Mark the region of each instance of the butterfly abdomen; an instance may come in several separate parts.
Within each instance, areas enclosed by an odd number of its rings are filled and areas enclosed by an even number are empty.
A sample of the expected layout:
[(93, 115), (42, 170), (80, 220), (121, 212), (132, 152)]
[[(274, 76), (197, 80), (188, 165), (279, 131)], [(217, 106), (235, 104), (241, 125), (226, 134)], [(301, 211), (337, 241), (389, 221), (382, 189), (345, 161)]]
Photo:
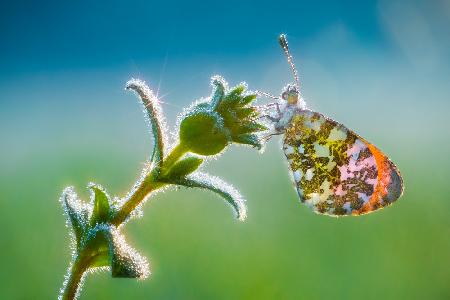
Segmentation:
[(301, 201), (308, 205), (317, 213), (332, 215), (356, 215), (368, 213), (377, 209), (388, 205), (397, 199), (402, 193), (402, 185), (401, 178), (395, 165), (375, 147), (341, 124), (318, 113), (307, 110), (298, 110), (286, 128), (283, 147), (293, 173), (293, 179)]

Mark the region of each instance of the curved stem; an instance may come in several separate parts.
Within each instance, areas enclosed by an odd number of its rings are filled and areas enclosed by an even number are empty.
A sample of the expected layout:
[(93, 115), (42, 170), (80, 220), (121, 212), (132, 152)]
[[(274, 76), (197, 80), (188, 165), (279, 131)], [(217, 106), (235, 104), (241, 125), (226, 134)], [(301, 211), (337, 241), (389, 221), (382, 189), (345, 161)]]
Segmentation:
[(127, 201), (123, 205), (113, 218), (111, 221), (111, 224), (118, 226), (122, 224), (129, 216), (134, 209), (153, 191), (165, 185), (164, 183), (160, 183), (155, 180), (155, 176), (152, 171), (149, 177), (142, 181), (139, 186)]
[(78, 291), (79, 291), (81, 287), (84, 274), (89, 267), (91, 262), (94, 257), (90, 256), (83, 255), (81, 252), (77, 257), (73, 263), (72, 267), (69, 269), (67, 281), (64, 283), (64, 287), (60, 296), (58, 299), (61, 300), (71, 300), (76, 299), (78, 295)]

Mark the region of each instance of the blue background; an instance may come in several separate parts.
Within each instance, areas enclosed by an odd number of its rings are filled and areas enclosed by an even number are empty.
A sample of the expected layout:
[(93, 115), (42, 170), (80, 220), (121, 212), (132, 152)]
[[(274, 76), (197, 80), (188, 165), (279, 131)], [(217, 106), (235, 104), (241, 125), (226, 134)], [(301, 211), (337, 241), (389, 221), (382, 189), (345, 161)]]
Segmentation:
[(159, 194), (145, 204), (143, 219), (131, 221), (124, 229), (131, 244), (150, 259), (153, 274), (145, 281), (111, 279), (107, 271), (88, 276), (81, 299), (361, 299), (450, 299), (450, 256), (449, 179), (450, 175), (449, 81), (450, 69), (450, 1), (383, 1), (224, 1), (220, 2), (86, 1), (9, 1), (0, 3), (0, 215), (2, 267), (0, 274), (0, 292), (3, 299), (48, 299), (56, 296), (70, 257), (68, 236), (58, 198), (64, 186), (73, 185), (85, 200), (88, 196), (85, 186), (90, 181), (101, 183), (111, 194), (123, 196), (137, 177), (150, 152), (151, 144), (139, 104), (134, 95), (123, 90), (125, 83), (131, 77), (143, 78), (161, 97), (169, 125), (173, 128), (178, 113), (192, 101), (210, 95), (209, 77), (222, 74), (233, 85), (245, 80), (251, 88), (278, 94), (283, 86), (293, 78), (277, 42), (279, 33), (286, 33), (301, 77), (303, 95), (309, 106), (341, 122), (378, 146), (396, 162), (404, 177), (406, 188), (403, 198), (390, 208), (364, 217), (336, 219), (315, 215), (298, 203), (279, 142), (274, 138), (263, 154), (245, 147), (233, 147), (217, 160), (210, 162), (205, 170), (229, 181), (245, 195), (249, 209), (248, 221), (238, 223), (222, 201), (209, 193), (181, 189)]

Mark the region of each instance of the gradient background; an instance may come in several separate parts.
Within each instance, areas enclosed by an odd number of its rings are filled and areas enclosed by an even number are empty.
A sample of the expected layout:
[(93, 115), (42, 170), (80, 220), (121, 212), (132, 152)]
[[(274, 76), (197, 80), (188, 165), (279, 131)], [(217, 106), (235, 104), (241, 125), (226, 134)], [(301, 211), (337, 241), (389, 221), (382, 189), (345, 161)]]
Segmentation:
[(124, 229), (132, 246), (150, 259), (153, 274), (145, 281), (113, 279), (105, 272), (88, 276), (82, 299), (450, 299), (450, 122), (450, 1), (425, 1), (291, 1), (225, 2), (71, 1), (19, 1), (0, 3), (0, 229), (1, 270), (0, 275), (0, 299), (54, 299), (60, 287), (70, 258), (68, 233), (58, 199), (63, 188), (72, 184), (85, 200), (88, 195), (84, 186), (90, 181), (101, 183), (111, 194), (124, 195), (136, 179), (151, 148), (149, 135), (136, 96), (122, 89), (130, 76), (144, 79), (163, 96), (165, 113), (172, 128), (179, 112), (192, 101), (210, 94), (209, 77), (220, 73), (233, 85), (245, 80), (251, 88), (278, 94), (283, 85), (292, 80), (290, 71), (276, 40), (279, 33), (286, 32), (301, 76), (304, 95), (309, 106), (334, 118), (355, 130), (387, 153), (403, 172), (406, 188), (405, 195), (392, 207), (368, 216), (337, 219), (315, 215), (299, 203), (292, 187), (279, 141), (273, 139), (263, 155), (244, 147), (231, 147), (220, 159), (210, 162), (205, 169), (235, 185), (248, 199), (249, 217), (245, 223), (237, 222), (225, 203), (211, 193), (181, 189), (159, 194), (146, 203), (144, 217), (130, 222)]

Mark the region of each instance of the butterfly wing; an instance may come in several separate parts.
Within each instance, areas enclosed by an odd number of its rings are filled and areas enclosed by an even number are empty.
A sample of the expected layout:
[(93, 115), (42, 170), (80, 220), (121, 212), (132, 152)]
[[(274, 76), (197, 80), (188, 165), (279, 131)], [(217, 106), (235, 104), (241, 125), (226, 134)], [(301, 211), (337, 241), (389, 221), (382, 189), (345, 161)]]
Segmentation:
[(283, 148), (293, 174), (293, 179), (301, 201), (308, 205), (317, 213), (331, 215), (355, 215), (366, 214), (389, 205), (398, 199), (403, 191), (403, 184), (401, 176), (396, 166), (377, 148), (341, 124), (318, 113), (307, 110), (301, 110), (296, 113), (287, 127), (285, 132)]

